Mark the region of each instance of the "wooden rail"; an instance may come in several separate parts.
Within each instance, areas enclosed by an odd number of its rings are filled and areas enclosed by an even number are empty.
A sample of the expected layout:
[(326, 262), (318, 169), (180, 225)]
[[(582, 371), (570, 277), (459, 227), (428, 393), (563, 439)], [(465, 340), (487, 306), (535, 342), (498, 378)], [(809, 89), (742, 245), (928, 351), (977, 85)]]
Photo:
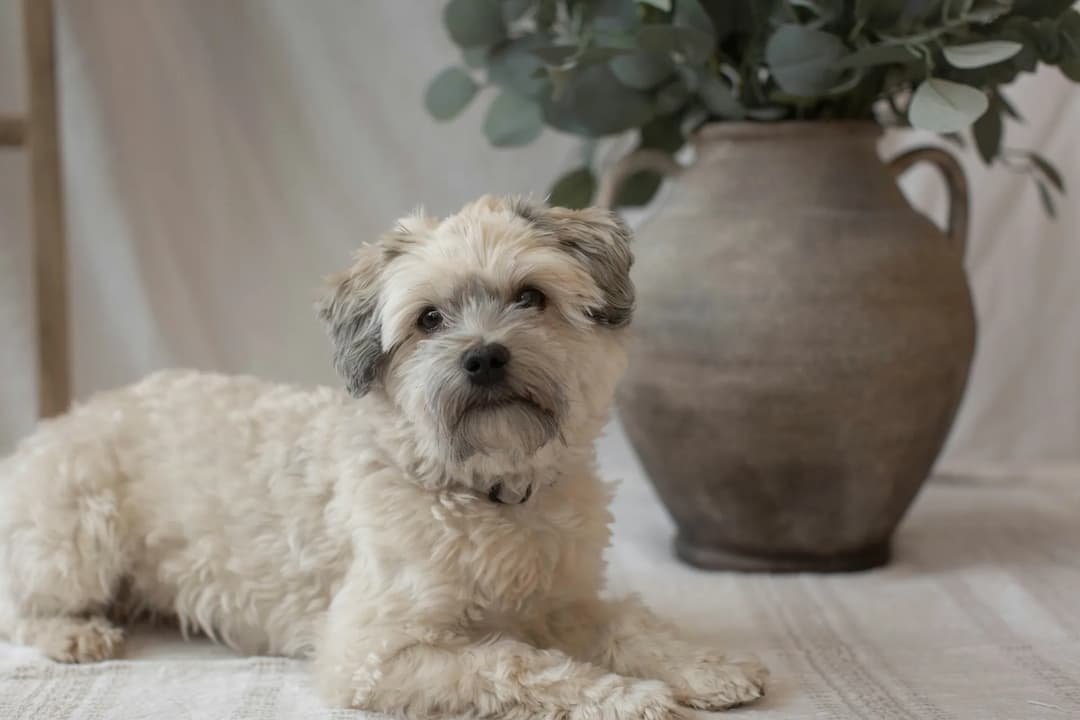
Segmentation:
[(68, 408), (71, 397), (71, 373), (69, 339), (68, 264), (59, 132), (59, 112), (56, 73), (57, 58), (53, 0), (23, 0), (22, 9), (28, 95), (26, 117), (0, 116), (0, 146), (23, 147), (28, 154), (31, 207), (30, 218), (33, 247), (33, 268), (36, 322), (38, 401), (38, 414), (43, 417), (59, 414)]

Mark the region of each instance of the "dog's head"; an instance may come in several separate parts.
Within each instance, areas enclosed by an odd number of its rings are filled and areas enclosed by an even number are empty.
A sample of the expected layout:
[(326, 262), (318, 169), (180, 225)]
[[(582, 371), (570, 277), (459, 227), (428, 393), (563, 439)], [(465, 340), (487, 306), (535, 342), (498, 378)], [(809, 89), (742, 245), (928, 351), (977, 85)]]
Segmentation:
[(335, 364), (353, 395), (382, 392), (444, 461), (455, 466), (477, 461), (495, 472), (517, 469), (560, 444), (591, 443), (605, 419), (616, 382), (625, 365), (620, 331), (630, 320), (634, 300), (628, 230), (614, 215), (601, 209), (571, 210), (541, 206), (520, 200), (484, 197), (441, 221), (418, 214), (401, 220), (393, 231), (359, 250), (352, 268), (331, 279), (331, 288), (318, 309), (333, 341)]

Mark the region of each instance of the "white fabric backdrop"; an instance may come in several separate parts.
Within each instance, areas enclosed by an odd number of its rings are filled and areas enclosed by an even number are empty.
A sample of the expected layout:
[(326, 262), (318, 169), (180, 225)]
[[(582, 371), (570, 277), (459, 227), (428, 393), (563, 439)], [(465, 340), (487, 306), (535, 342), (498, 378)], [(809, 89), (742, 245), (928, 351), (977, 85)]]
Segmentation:
[[(126, 382), (160, 366), (181, 365), (254, 373), (287, 381), (333, 382), (325, 342), (309, 308), (321, 275), (341, 267), (353, 246), (377, 233), (418, 202), (445, 213), (480, 192), (544, 191), (551, 178), (574, 161), (576, 143), (548, 132), (526, 151), (498, 151), (487, 146), (480, 133), (482, 101), (451, 125), (434, 124), (423, 111), (421, 97), (428, 78), (457, 57), (439, 25), (439, 3), (359, 2), (352, 0), (59, 0), (63, 134), (72, 249), (75, 388), (78, 395)], [(1029, 181), (1000, 169), (988, 174), (971, 155), (964, 158), (975, 190), (973, 240), (968, 257), (981, 325), (980, 347), (970, 390), (945, 459), (950, 469), (1080, 462), (1080, 144), (1069, 130), (1080, 126), (1080, 93), (1053, 70), (1022, 81), (1011, 94), (1030, 122), (1008, 136), (1009, 145), (1036, 148), (1056, 161), (1074, 186), (1056, 224), (1044, 219)], [(0, 154), (0, 453), (33, 424), (31, 303), (22, 157)], [(22, 98), (17, 0), (0, 0), (0, 110), (18, 109)], [(921, 170), (904, 183), (918, 205), (943, 215), (939, 181)], [(911, 140), (890, 137), (888, 150)]]

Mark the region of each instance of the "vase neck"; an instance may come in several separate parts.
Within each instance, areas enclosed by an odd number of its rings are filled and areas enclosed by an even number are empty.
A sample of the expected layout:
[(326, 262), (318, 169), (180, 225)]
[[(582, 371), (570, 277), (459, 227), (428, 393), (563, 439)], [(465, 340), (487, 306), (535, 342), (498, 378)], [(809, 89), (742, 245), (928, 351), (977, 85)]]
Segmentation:
[(861, 127), (842, 124), (833, 126), (806, 123), (805, 132), (789, 124), (773, 133), (766, 127), (756, 132), (715, 132), (699, 135), (694, 142), (696, 156), (690, 175), (701, 176), (709, 190), (722, 194), (735, 189), (744, 201), (768, 203), (780, 208), (791, 206), (803, 207), (817, 205), (834, 209), (845, 207), (864, 210), (903, 201), (896, 184), (877, 152), (878, 134)]

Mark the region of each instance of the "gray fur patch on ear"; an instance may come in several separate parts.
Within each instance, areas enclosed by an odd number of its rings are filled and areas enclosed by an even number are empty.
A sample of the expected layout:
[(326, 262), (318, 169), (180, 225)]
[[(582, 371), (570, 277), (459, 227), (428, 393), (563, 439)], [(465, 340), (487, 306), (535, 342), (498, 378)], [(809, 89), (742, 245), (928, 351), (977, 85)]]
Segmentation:
[(614, 328), (623, 327), (630, 322), (634, 310), (635, 292), (629, 273), (634, 260), (629, 244), (632, 232), (614, 213), (598, 208), (588, 208), (577, 211), (560, 208), (546, 208), (539, 211), (532, 207), (532, 223), (556, 236), (559, 246), (578, 259), (588, 270), (603, 295), (604, 302), (601, 306), (588, 308), (587, 313), (596, 323)]
[(376, 253), (381, 252), (373, 248), (361, 251), (353, 268), (330, 279), (331, 291), (317, 306), (319, 316), (326, 327), (333, 344), (333, 362), (338, 372), (345, 380), (348, 391), (353, 395), (359, 397), (367, 393), (377, 379), (384, 357), (381, 345), (381, 325), (378, 317), (377, 278), (381, 263)]
[(542, 211), (526, 198), (518, 196), (509, 199), (508, 202), (511, 212), (530, 222), (535, 222), (540, 218)]

